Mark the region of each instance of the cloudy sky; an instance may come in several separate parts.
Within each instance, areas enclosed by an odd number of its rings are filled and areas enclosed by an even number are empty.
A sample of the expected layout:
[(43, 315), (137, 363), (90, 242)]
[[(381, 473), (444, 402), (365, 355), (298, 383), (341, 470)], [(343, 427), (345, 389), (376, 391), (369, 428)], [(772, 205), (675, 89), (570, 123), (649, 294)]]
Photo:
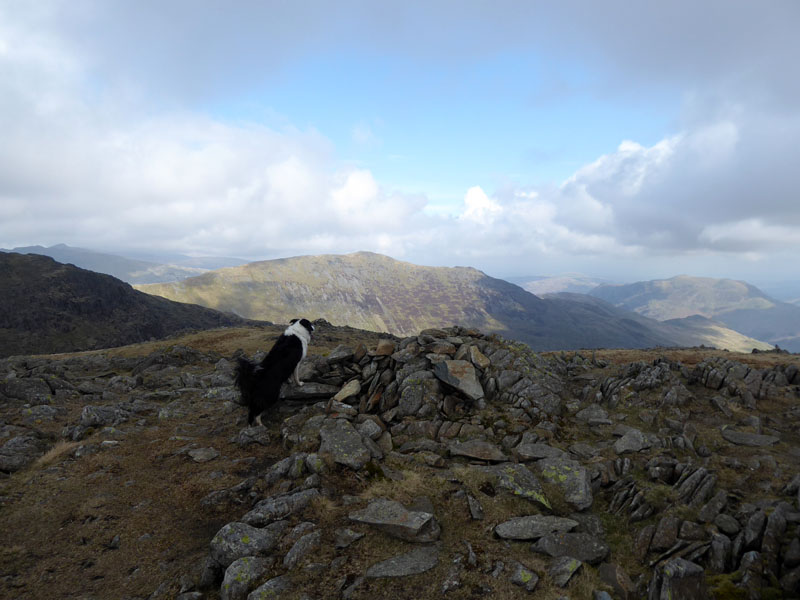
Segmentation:
[(623, 281), (689, 274), (754, 280), (800, 280), (800, 1), (674, 0), (667, 2), (524, 1), (326, 2), (167, 0), (0, 0), (0, 247), (63, 243), (100, 250), (230, 256), (254, 259), (367, 250), (426, 265), (471, 265), (497, 276), (579, 273)]

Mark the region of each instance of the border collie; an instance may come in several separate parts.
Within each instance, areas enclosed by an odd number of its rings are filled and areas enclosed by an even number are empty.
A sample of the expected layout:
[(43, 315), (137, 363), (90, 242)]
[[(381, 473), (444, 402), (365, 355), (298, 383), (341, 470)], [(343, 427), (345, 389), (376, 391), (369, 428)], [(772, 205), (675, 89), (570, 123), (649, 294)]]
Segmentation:
[(237, 358), (238, 364), (235, 369), (235, 384), (241, 393), (242, 402), (248, 409), (248, 424), (252, 425), (254, 420), (261, 427), (261, 413), (270, 408), (278, 401), (282, 384), (291, 377), (296, 385), (302, 386), (298, 374), (299, 364), (306, 355), (314, 328), (310, 321), (304, 318), (291, 320), (290, 325), (277, 340), (265, 358), (259, 364), (241, 357)]

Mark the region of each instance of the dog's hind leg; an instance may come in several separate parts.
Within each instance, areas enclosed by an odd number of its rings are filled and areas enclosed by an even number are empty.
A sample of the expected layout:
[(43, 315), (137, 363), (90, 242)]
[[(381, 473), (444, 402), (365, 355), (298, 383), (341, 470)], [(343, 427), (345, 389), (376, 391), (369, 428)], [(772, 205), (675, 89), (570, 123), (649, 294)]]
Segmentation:
[(262, 427), (264, 426), (261, 420), (261, 414), (258, 414), (255, 418), (255, 424), (258, 426)]
[(295, 384), (299, 387), (303, 386), (304, 385), (302, 381), (300, 381), (299, 374), (299, 369), (300, 363), (298, 363), (293, 372), (291, 376), (291, 378)]

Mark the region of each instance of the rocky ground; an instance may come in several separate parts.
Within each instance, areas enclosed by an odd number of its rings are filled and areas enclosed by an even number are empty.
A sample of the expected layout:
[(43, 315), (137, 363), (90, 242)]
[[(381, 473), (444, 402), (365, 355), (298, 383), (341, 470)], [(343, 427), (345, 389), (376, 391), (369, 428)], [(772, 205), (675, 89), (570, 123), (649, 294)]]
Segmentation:
[(402, 340), (319, 323), (311, 354), (302, 367), (303, 387), (287, 389), (281, 413), (250, 429), (230, 383), (234, 355), (262, 352), (280, 328), (229, 329), (109, 351), (47, 357), (14, 357), (0, 362), (0, 596), (7, 598), (426, 598), (531, 597), (542, 598), (800, 598), (800, 356), (781, 354), (737, 355), (705, 349), (536, 354), (523, 345), (465, 329), (429, 330)]

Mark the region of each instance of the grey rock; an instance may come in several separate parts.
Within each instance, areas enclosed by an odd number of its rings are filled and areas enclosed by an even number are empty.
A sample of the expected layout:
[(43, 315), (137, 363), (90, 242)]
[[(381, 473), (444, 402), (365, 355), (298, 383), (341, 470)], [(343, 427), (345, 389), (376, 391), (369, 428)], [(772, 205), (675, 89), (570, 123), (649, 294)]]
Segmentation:
[(732, 545), (731, 539), (726, 535), (722, 533), (712, 533), (711, 545), (707, 563), (707, 569), (712, 573), (720, 574), (728, 572), (730, 569)]
[(705, 585), (705, 580), (703, 568), (696, 564), (681, 558), (672, 559), (661, 565), (655, 570), (648, 591), (648, 600), (670, 599), (671, 598), (685, 600), (706, 600), (708, 596)]
[(47, 443), (34, 435), (19, 435), (8, 440), (0, 449), (0, 472), (15, 472), (27, 466), (44, 453), (47, 447)]
[(349, 382), (345, 385), (333, 396), (333, 400), (339, 402), (345, 402), (352, 397), (357, 396), (361, 391), (361, 383), (356, 379)]
[(583, 565), (582, 561), (568, 556), (557, 557), (548, 564), (547, 571), (548, 575), (558, 587), (566, 587), (572, 577)]
[(216, 449), (212, 448), (198, 448), (198, 449), (189, 450), (188, 454), (195, 462), (199, 463), (203, 463), (208, 462), (215, 459), (219, 457), (219, 453)]
[(727, 504), (727, 493), (725, 490), (721, 490), (702, 507), (698, 514), (698, 519), (702, 522), (706, 523), (713, 522), (719, 514), (723, 511)]
[(633, 600), (636, 596), (636, 587), (628, 574), (620, 565), (609, 563), (602, 563), (598, 569), (598, 575), (601, 581), (612, 587), (616, 596), (623, 600)]
[(528, 468), (521, 464), (509, 463), (483, 467), (473, 467), (497, 477), (498, 487), (508, 490), (515, 495), (526, 499), (548, 510), (552, 510), (552, 506), (546, 496), (539, 480)]
[(800, 538), (795, 537), (789, 544), (784, 555), (783, 563), (785, 567), (792, 568), (800, 566)]
[(475, 401), (484, 397), (484, 391), (478, 379), (474, 366), (469, 362), (461, 360), (446, 360), (437, 364), (434, 368), (434, 375), (442, 381), (459, 391), (471, 400)]
[(575, 415), (575, 419), (580, 422), (588, 423), (594, 421), (601, 420), (603, 421), (608, 420), (609, 416), (606, 410), (597, 404), (593, 404), (588, 407), (579, 411)]
[(367, 569), (366, 578), (402, 577), (423, 573), (433, 568), (438, 564), (439, 556), (438, 546), (432, 545), (416, 548), (408, 552), (377, 563)]
[(211, 558), (221, 565), (226, 568), (234, 561), (242, 557), (268, 554), (277, 544), (281, 536), (288, 526), (288, 521), (279, 521), (262, 529), (253, 527), (245, 523), (237, 522), (230, 523), (222, 527), (211, 541)]
[(593, 500), (590, 475), (587, 469), (578, 462), (567, 458), (548, 458), (538, 461), (537, 466), (543, 479), (558, 486), (563, 490), (566, 501), (580, 511), (591, 507)]
[(512, 584), (523, 588), (528, 592), (533, 592), (538, 584), (539, 580), (539, 576), (533, 571), (519, 562), (516, 562), (511, 565), (513, 570), (510, 580)]
[(744, 528), (744, 546), (745, 550), (756, 550), (760, 548), (762, 538), (765, 528), (767, 520), (767, 516), (763, 510), (758, 510), (751, 515)]
[(399, 502), (383, 499), (378, 499), (371, 502), (366, 509), (350, 513), (348, 518), (353, 521), (367, 524), (405, 541), (425, 543), (437, 540), (441, 532), (439, 524), (432, 513), (408, 510)]
[(236, 560), (231, 563), (225, 571), (224, 579), (220, 588), (220, 596), (221, 600), (245, 600), (252, 587), (253, 583), (262, 577), (270, 567), (273, 561), (265, 558), (251, 556), (247, 556)]
[(521, 460), (538, 460), (546, 458), (568, 458), (567, 453), (562, 450), (543, 443), (520, 443), (514, 450), (515, 455)]
[(578, 522), (570, 519), (553, 516), (533, 515), (513, 518), (500, 524), (495, 527), (495, 534), (500, 537), (506, 539), (528, 540), (537, 539), (547, 534), (555, 532), (568, 532), (579, 526)]
[(723, 513), (718, 515), (713, 522), (722, 532), (729, 536), (735, 536), (741, 529), (739, 522), (732, 516)]
[(283, 562), (283, 566), (288, 569), (292, 569), (305, 557), (320, 546), (322, 532), (318, 530), (303, 536), (296, 542), (285, 556)]
[(484, 520), (484, 511), (479, 501), (470, 494), (466, 494), (467, 501), (470, 514), (472, 520)]
[(639, 430), (631, 427), (623, 436), (614, 443), (614, 451), (619, 455), (627, 453), (634, 453), (650, 447), (651, 445), (647, 437)]
[(677, 517), (672, 515), (667, 515), (661, 518), (657, 526), (650, 545), (651, 550), (656, 551), (661, 551), (666, 550), (671, 547), (676, 543), (678, 536), (678, 532), (681, 520)]
[(335, 462), (349, 467), (354, 470), (360, 470), (371, 458), (369, 450), (364, 446), (361, 436), (349, 422), (343, 419), (329, 419), (324, 422), (320, 430), (321, 443), (319, 453), (329, 453)]
[(327, 361), (330, 365), (346, 362), (353, 358), (354, 350), (348, 346), (344, 345), (339, 345), (331, 351), (327, 357)]
[(600, 539), (586, 533), (551, 533), (544, 536), (531, 546), (532, 551), (548, 554), (553, 557), (569, 557), (592, 564), (597, 564), (606, 558), (610, 551), (608, 546)]
[(338, 528), (335, 532), (335, 539), (334, 546), (338, 549), (346, 548), (354, 543), (364, 537), (365, 534), (354, 531), (348, 528)]
[(82, 409), (80, 420), (80, 425), (86, 428), (106, 426), (116, 426), (129, 420), (130, 416), (130, 412), (114, 406), (97, 406), (87, 405)]
[(319, 497), (319, 490), (312, 488), (288, 494), (278, 495), (267, 498), (257, 503), (242, 519), (247, 524), (260, 527), (277, 520), (284, 519), (305, 509), (313, 499)]
[(282, 387), (281, 398), (288, 400), (298, 400), (302, 401), (327, 399), (335, 395), (340, 389), (338, 386), (316, 382), (304, 382), (303, 386), (298, 386), (286, 384)]
[(248, 595), (246, 600), (276, 600), (282, 598), (293, 589), (290, 577), (286, 574), (281, 576), (270, 579)]
[(264, 427), (253, 426), (255, 427), (248, 427), (241, 430), (238, 435), (234, 438), (234, 442), (241, 447), (245, 447), (254, 444), (266, 446), (270, 444), (270, 435), (268, 429)]
[(779, 438), (775, 436), (735, 431), (725, 427), (721, 432), (723, 438), (732, 444), (753, 447), (763, 447), (772, 445), (780, 442)]
[(454, 442), (449, 445), (448, 450), (452, 456), (462, 456), (490, 462), (503, 462), (508, 460), (508, 457), (494, 444), (482, 440), (475, 439), (464, 442)]

